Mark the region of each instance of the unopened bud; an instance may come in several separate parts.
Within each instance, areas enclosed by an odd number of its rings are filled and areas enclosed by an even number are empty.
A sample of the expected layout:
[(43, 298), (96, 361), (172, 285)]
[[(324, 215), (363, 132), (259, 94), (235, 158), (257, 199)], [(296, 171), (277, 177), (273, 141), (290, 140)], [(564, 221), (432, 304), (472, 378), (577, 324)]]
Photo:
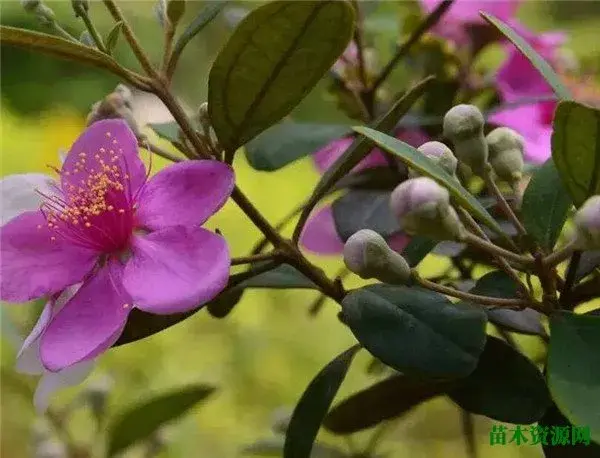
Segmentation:
[(364, 279), (369, 279), (374, 278), (386, 283), (395, 284), (406, 284), (409, 282), (411, 275), (410, 267), (404, 258), (398, 253), (391, 249), (383, 237), (372, 230), (365, 229), (357, 232), (350, 237), (345, 243), (343, 252), (345, 265), (352, 271)]
[(81, 12), (87, 12), (89, 9), (89, 0), (72, 0), (71, 3), (72, 3), (72, 7), (76, 15), (76, 16), (80, 16)]
[(448, 191), (432, 179), (425, 177), (420, 177), (402, 182), (392, 193), (390, 199), (391, 211), (398, 219), (405, 232), (411, 235), (421, 235), (438, 240), (460, 240), (464, 232), (464, 228), (457, 216), (456, 212), (450, 205)]
[(186, 4), (185, 0), (168, 0), (166, 9), (166, 13), (167, 17), (173, 26), (176, 27), (178, 23), (183, 16), (186, 8)]
[(29, 13), (34, 13), (39, 5), (41, 4), (41, 0), (21, 0), (21, 5), (26, 12)]
[(79, 41), (86, 46), (94, 48), (96, 48), (96, 44), (93, 39), (89, 32), (86, 30), (81, 33), (81, 34), (79, 38)]
[[(451, 176), (455, 177), (458, 162), (452, 151), (443, 143), (435, 141), (423, 143), (418, 149), (420, 152), (446, 171)], [(409, 178), (415, 178), (421, 176), (418, 171), (411, 169), (409, 171)]]
[(45, 4), (41, 3), (36, 6), (33, 12), (41, 23), (47, 26), (53, 24), (55, 21), (55, 15), (52, 9), (48, 7)]
[(485, 120), (481, 112), (476, 106), (462, 104), (454, 107), (447, 112), (444, 118), (443, 125), (443, 130), (444, 136), (453, 142), (454, 152), (459, 161), (469, 166), (473, 172), (479, 175), (484, 175), (488, 158), (488, 146), (485, 140), (484, 129)]
[(506, 127), (499, 127), (490, 132), (486, 138), (489, 149), (489, 155), (490, 163), (496, 175), (503, 180), (511, 184), (519, 182), (522, 177), (523, 173), (524, 162), (523, 157), (524, 141), (523, 137), (513, 130)]
[(588, 199), (576, 213), (574, 218), (575, 228), (575, 242), (578, 248), (585, 250), (595, 250), (600, 249), (600, 195), (595, 195)]
[(119, 85), (116, 89), (102, 100), (94, 104), (87, 118), (87, 124), (88, 126), (99, 120), (119, 118), (125, 120), (138, 139), (144, 136), (141, 132), (133, 114), (131, 107), (131, 93), (125, 86)]
[(156, 18), (160, 25), (164, 28), (167, 20), (166, 13), (166, 3), (165, 5), (166, 0), (158, 0), (153, 9)]

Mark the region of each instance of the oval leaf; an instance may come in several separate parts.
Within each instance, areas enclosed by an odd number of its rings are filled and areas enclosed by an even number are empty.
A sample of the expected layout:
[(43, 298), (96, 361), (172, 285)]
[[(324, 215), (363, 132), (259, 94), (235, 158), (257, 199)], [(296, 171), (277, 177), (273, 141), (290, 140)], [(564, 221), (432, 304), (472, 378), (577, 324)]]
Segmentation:
[(552, 157), (565, 187), (569, 193), (576, 207), (582, 205), (588, 197), (600, 193), (600, 111), (572, 101), (562, 101), (557, 107), (553, 123), (552, 146)]
[(550, 325), (551, 336), (549, 349), (547, 371), (548, 385), (554, 401), (564, 415), (575, 425), (589, 427), (593, 439), (598, 442), (600, 437), (600, 369), (600, 317), (592, 315), (577, 315), (567, 312), (558, 313), (551, 318)]
[(346, 375), (352, 361), (361, 346), (356, 345), (342, 353), (321, 370), (308, 386), (294, 410), (287, 430), (283, 458), (310, 458), (313, 445), (321, 424), (338, 390)]
[(173, 122), (157, 123), (149, 124), (149, 126), (159, 137), (167, 140), (173, 143), (179, 142), (179, 126), (174, 120)]
[(497, 338), (488, 336), (485, 346), (475, 370), (467, 377), (459, 382), (458, 386), (450, 390), (449, 395), (451, 399), (464, 409), (472, 413), (483, 415), (499, 421), (516, 424), (530, 424), (539, 420), (544, 414), (551, 401), (549, 395), (543, 375), (531, 361), (509, 345)]
[(353, 395), (336, 405), (329, 413), (324, 422), (325, 428), (334, 433), (342, 435), (355, 433), (372, 427), (384, 421), (399, 417), (418, 405), (434, 397), (444, 393), (451, 386), (452, 382), (437, 380), (411, 378), (402, 374), (398, 374), (379, 382)]
[(333, 202), (332, 209), (334, 219), (335, 227), (339, 236), (344, 242), (356, 232), (362, 229), (370, 229), (385, 237), (389, 236), (400, 231), (400, 227), (397, 220), (393, 215), (391, 211), (389, 202), (391, 193), (388, 191), (378, 191), (358, 190), (356, 191), (350, 191), (340, 198)]
[(158, 396), (146, 402), (140, 404), (118, 415), (108, 428), (108, 456), (112, 457), (151, 435), (163, 425), (184, 415), (197, 404), (206, 399), (216, 388), (205, 385), (194, 385), (180, 390)]
[(246, 156), (250, 165), (256, 170), (267, 171), (277, 170), (288, 164), (314, 152), (331, 141), (347, 135), (351, 130), (350, 126), (285, 122), (270, 128), (245, 145)]
[(411, 267), (416, 267), (436, 246), (440, 242), (421, 236), (413, 236), (408, 244), (402, 252), (403, 257), (405, 258)]
[(404, 373), (422, 373), (433, 376), (463, 376), (469, 374), (476, 366), (479, 355), (483, 349), (486, 336), (485, 331), (486, 318), (483, 310), (459, 304), (454, 305), (442, 295), (418, 288), (399, 287), (384, 285), (372, 285), (354, 291), (347, 295), (342, 302), (343, 321), (348, 325), (355, 336), (371, 354), (392, 368)]
[(496, 232), (500, 235), (506, 237), (502, 229), (495, 220), (475, 197), (443, 169), (413, 147), (402, 141), (378, 131), (367, 127), (353, 127), (354, 130), (377, 144), (382, 149), (399, 157), (406, 165), (433, 179), (447, 189), (450, 193), (462, 206)]
[(545, 248), (551, 250), (555, 244), (567, 218), (568, 211), (571, 205), (570, 198), (564, 187), (559, 174), (551, 158), (545, 164), (534, 173), (523, 197), (521, 212), (523, 224), (529, 233)]
[(314, 1), (292, 2), (278, 0), (259, 7), (242, 20), (212, 66), (209, 77), (208, 104), (211, 122), (221, 145), (231, 156), (236, 149), (285, 116), (296, 106), (327, 72), (346, 47), (352, 35), (354, 27), (354, 9), (345, 1)]
[(515, 45), (519, 50), (531, 63), (540, 73), (552, 88), (557, 96), (563, 99), (569, 99), (570, 95), (569, 91), (549, 64), (521, 37), (508, 25), (492, 15), (485, 13), (479, 13), (485, 20), (495, 27)]

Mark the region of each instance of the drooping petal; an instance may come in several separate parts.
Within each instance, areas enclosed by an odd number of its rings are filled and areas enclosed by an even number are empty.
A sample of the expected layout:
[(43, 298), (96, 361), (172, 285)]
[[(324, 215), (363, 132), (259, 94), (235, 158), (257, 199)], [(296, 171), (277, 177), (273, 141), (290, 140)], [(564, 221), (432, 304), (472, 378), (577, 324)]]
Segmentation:
[(16, 369), (19, 373), (34, 375), (42, 374), (44, 369), (39, 357), (39, 349), (40, 337), (50, 321), (52, 316), (53, 301), (48, 301), (45, 305), (39, 318), (31, 332), (26, 338), (17, 356)]
[(119, 261), (112, 259), (93, 275), (52, 319), (41, 339), (40, 353), (43, 366), (54, 373), (79, 362), (94, 357), (112, 345), (118, 338), (125, 324), (132, 305), (131, 297), (127, 294), (122, 285), (123, 267)]
[(57, 372), (45, 372), (39, 382), (34, 395), (34, 406), (37, 412), (41, 414), (45, 412), (49, 405), (51, 397), (58, 391), (64, 388), (77, 385), (84, 381), (94, 369), (95, 360), (81, 362)]
[(61, 173), (61, 184), (65, 194), (74, 193), (82, 189), (86, 191), (98, 181), (94, 179), (88, 182), (91, 177), (98, 173), (103, 171), (105, 166), (111, 167), (110, 177), (119, 181), (126, 187), (127, 193), (133, 197), (144, 183), (146, 178), (146, 172), (145, 167), (139, 156), (137, 143), (137, 139), (125, 121), (121, 119), (108, 119), (95, 122), (82, 133), (72, 146), (64, 162)]
[(97, 255), (95, 251), (68, 243), (58, 234), (49, 229), (45, 219), (40, 211), (23, 213), (0, 228), (0, 253), (2, 261), (0, 268), (0, 299), (12, 302), (24, 302), (47, 295), (52, 295), (82, 280), (94, 265)]
[(310, 217), (305, 226), (301, 237), (300, 242), (305, 249), (314, 253), (324, 255), (333, 255), (342, 253), (344, 245), (336, 230), (334, 221), (332, 208), (328, 205), (318, 210), (314, 215)]
[(0, 225), (3, 225), (13, 218), (22, 213), (39, 209), (43, 200), (43, 195), (51, 196), (55, 194), (57, 190), (55, 182), (50, 176), (42, 174), (32, 173), (26, 174), (9, 175), (0, 180), (0, 196), (2, 205)]
[(234, 188), (234, 172), (230, 166), (216, 161), (205, 160), (183, 162), (169, 166), (156, 174), (143, 188), (138, 199), (138, 208), (136, 216), (139, 224), (149, 229), (156, 230), (177, 225), (190, 226), (200, 225), (223, 206)]
[(225, 288), (229, 277), (230, 259), (228, 247), (223, 238), (205, 229), (180, 226), (176, 226), (158, 231), (142, 237), (135, 237), (132, 242), (132, 256), (125, 268), (124, 279), (124, 286), (132, 298), (137, 308), (154, 314), (166, 314), (182, 312), (196, 308), (212, 299)]

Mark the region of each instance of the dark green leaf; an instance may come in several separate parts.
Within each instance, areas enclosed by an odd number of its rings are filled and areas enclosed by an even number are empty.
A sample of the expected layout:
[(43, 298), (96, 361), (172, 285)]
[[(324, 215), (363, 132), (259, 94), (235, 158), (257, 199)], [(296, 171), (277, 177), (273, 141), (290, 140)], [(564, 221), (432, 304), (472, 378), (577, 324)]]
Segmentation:
[(583, 252), (580, 261), (578, 265), (577, 272), (575, 277), (575, 281), (577, 282), (590, 274), (597, 268), (600, 266), (600, 249), (595, 251), (587, 251)]
[(571, 101), (564, 101), (559, 103), (555, 113), (552, 138), (552, 157), (565, 187), (569, 193), (576, 207), (581, 206), (589, 196), (600, 193), (600, 110), (596, 109)]
[(558, 444), (553, 445), (551, 431), (557, 427), (566, 427), (570, 430), (574, 427), (586, 427), (583, 425), (572, 425), (564, 416), (553, 403), (538, 423), (539, 427), (546, 428), (550, 432), (542, 446), (546, 458), (596, 458), (600, 456), (600, 447), (597, 443), (591, 442), (587, 445), (583, 443), (572, 444), (567, 446)]
[[(325, 172), (316, 186), (301, 214), (296, 228), (303, 228), (310, 214), (317, 204), (336, 184), (340, 179), (346, 175), (363, 159), (370, 153), (373, 148), (373, 142), (365, 138), (358, 136), (349, 147)], [(392, 131), (401, 119), (427, 90), (430, 86), (434, 79), (430, 77), (425, 79), (413, 87), (384, 114), (373, 123), (373, 127), (382, 131), (387, 132)]]
[(329, 413), (324, 422), (325, 428), (333, 433), (342, 435), (355, 433), (372, 427), (384, 421), (399, 417), (418, 405), (434, 397), (444, 393), (453, 383), (448, 381), (412, 378), (402, 374), (398, 374), (381, 381), (347, 398), (335, 406)]
[[(547, 334), (541, 320), (541, 314), (533, 309), (514, 310), (498, 307), (499, 308), (490, 307), (485, 309), (489, 321), (495, 325), (508, 330), (524, 334), (546, 336)], [(518, 287), (512, 278), (502, 271), (494, 271), (485, 275), (478, 280), (475, 286), (470, 292), (474, 294), (508, 299), (517, 298)]]
[(205, 26), (209, 24), (229, 2), (225, 0), (220, 0), (216, 1), (206, 2), (206, 5), (184, 31), (180, 36), (177, 41), (174, 48), (174, 54), (180, 55), (185, 47), (193, 37), (203, 30)]
[(373, 141), (381, 148), (399, 157), (406, 165), (435, 180), (447, 189), (454, 198), (466, 209), (500, 235), (504, 235), (502, 229), (476, 198), (458, 182), (443, 169), (425, 156), (413, 147), (402, 141), (378, 131), (367, 127), (354, 127), (355, 131)]
[(246, 288), (261, 288), (284, 289), (320, 289), (314, 283), (293, 267), (287, 264), (285, 264), (251, 278), (237, 285)]
[(550, 250), (554, 247), (563, 226), (567, 218), (568, 210), (572, 206), (569, 196), (564, 187), (552, 159), (549, 159), (542, 167), (535, 172), (524, 194), (521, 211), (524, 226), (531, 235), (545, 248)]
[(109, 54), (112, 54), (117, 43), (123, 26), (123, 22), (119, 20), (112, 28), (109, 32), (107, 36), (106, 43), (106, 48)]
[(548, 385), (554, 401), (565, 416), (576, 426), (588, 426), (595, 441), (600, 440), (600, 372), (600, 317), (592, 315), (577, 315), (563, 311), (551, 317), (550, 326), (550, 341), (547, 370)]
[(563, 99), (568, 99), (571, 97), (568, 89), (562, 82), (560, 78), (554, 71), (550, 65), (537, 53), (537, 51), (521, 37), (508, 25), (492, 15), (485, 13), (480, 13), (483, 18), (495, 27), (513, 43), (519, 50), (532, 64), (540, 73), (553, 89), (556, 95)]
[(350, 126), (284, 122), (268, 129), (245, 145), (246, 156), (250, 164), (254, 169), (264, 171), (272, 171), (277, 170), (294, 161), (313, 153), (331, 141), (349, 134), (351, 130)]
[(108, 427), (108, 456), (112, 457), (151, 435), (163, 425), (182, 416), (199, 403), (204, 400), (213, 392), (215, 388), (207, 385), (195, 385), (161, 395), (130, 408), (117, 416)]
[(196, 309), (183, 313), (164, 315), (156, 315), (134, 308), (130, 313), (125, 327), (121, 335), (115, 344), (113, 344), (114, 347), (137, 341), (153, 335), (170, 327), (188, 318), (201, 309), (201, 308)]
[(358, 340), (373, 355), (389, 366), (403, 373), (420, 373), (439, 377), (467, 375), (474, 369), (485, 342), (485, 313), (480, 309), (460, 304), (454, 305), (442, 295), (418, 288), (399, 287), (379, 284), (369, 286), (353, 291), (344, 298), (342, 311), (343, 319)]
[(475, 370), (467, 377), (459, 382), (458, 386), (450, 390), (449, 394), (452, 400), (468, 411), (477, 414), (484, 415), (499, 421), (516, 424), (530, 424), (540, 419), (551, 402), (543, 375), (530, 360), (502, 340), (488, 335), (485, 346)]
[(310, 91), (327, 72), (348, 44), (354, 30), (354, 11), (348, 2), (331, 0), (294, 2), (279, 0), (258, 7), (242, 20), (212, 66), (209, 77), (208, 104), (211, 122), (221, 145), (231, 156), (236, 149), (287, 115)]
[(352, 361), (361, 346), (356, 345), (342, 353), (324, 367), (311, 382), (303, 394), (294, 411), (287, 432), (283, 458), (310, 458), (312, 447), (321, 425), (338, 390), (346, 375)]
[(167, 140), (173, 143), (179, 142), (179, 127), (177, 123), (173, 121), (174, 122), (159, 123), (149, 124), (149, 126), (159, 137)]
[(206, 305), (207, 312), (214, 318), (225, 318), (241, 300), (244, 292), (244, 288), (236, 286), (232, 288), (224, 291)]
[(391, 212), (389, 203), (390, 195), (390, 191), (355, 190), (357, 191), (350, 191), (332, 203), (332, 209), (336, 230), (342, 241), (345, 241), (356, 232), (362, 229), (371, 229), (383, 236), (387, 237), (400, 231), (400, 227), (398, 222)]
[(402, 252), (403, 257), (405, 258), (411, 267), (416, 267), (436, 246), (438, 242), (422, 236), (413, 236), (408, 244)]
[(331, 190), (350, 189), (381, 190), (392, 190), (401, 182), (402, 176), (400, 176), (397, 170), (389, 167), (376, 167), (363, 170), (358, 172), (354, 172), (341, 178)]

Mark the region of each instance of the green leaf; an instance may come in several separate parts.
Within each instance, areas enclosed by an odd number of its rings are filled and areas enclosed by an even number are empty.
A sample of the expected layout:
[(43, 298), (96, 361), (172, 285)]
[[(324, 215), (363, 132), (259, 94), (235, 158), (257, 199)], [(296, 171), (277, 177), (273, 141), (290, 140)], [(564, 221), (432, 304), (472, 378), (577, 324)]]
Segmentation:
[(453, 382), (439, 380), (411, 378), (399, 373), (377, 383), (343, 400), (330, 411), (324, 421), (324, 427), (333, 433), (343, 435), (352, 434), (375, 426), (382, 422), (399, 417), (420, 404), (447, 391)]
[(554, 401), (564, 415), (575, 425), (589, 427), (593, 438), (597, 443), (600, 439), (600, 371), (600, 317), (591, 315), (577, 315), (563, 311), (551, 317), (550, 326), (550, 340), (547, 370), (548, 385)]
[(310, 458), (312, 447), (321, 425), (334, 398), (346, 375), (352, 361), (359, 349), (360, 345), (355, 345), (338, 356), (324, 367), (310, 383), (295, 408), (287, 430), (283, 458)]
[(416, 267), (436, 246), (440, 242), (421, 236), (412, 236), (409, 243), (402, 252), (402, 255), (407, 261), (411, 267)]
[[(19, 47), (29, 51), (39, 52), (45, 54), (90, 65), (107, 70), (133, 83), (135, 80), (130, 72), (111, 57), (94, 48), (86, 46), (58, 37), (46, 34), (13, 27), (0, 25), (0, 44)], [(135, 84), (140, 87), (139, 81)]]
[(312, 153), (334, 140), (349, 134), (351, 130), (350, 126), (285, 122), (268, 129), (245, 145), (246, 156), (250, 164), (254, 169), (264, 171), (275, 171), (286, 165)]
[(448, 376), (453, 377), (467, 375), (474, 369), (487, 337), (485, 333), (486, 315), (481, 309), (459, 304), (454, 305), (442, 295), (418, 288), (399, 287), (378, 284), (368, 286), (354, 291), (347, 295), (342, 302), (342, 317), (360, 343), (373, 355), (392, 368), (407, 374), (413, 373), (444, 377)]
[(158, 396), (129, 409), (118, 415), (108, 427), (108, 457), (112, 457), (151, 435), (163, 425), (182, 416), (199, 403), (212, 394), (215, 388), (207, 385), (195, 385)]
[(485, 20), (495, 27), (515, 45), (519, 50), (532, 64), (540, 73), (552, 88), (556, 95), (562, 99), (567, 99), (571, 98), (569, 91), (565, 85), (561, 82), (560, 78), (554, 71), (550, 65), (535, 51), (533, 47), (529, 44), (521, 37), (508, 25), (492, 15), (485, 13), (479, 13)]
[(553, 122), (552, 147), (552, 157), (565, 187), (569, 193), (576, 207), (581, 206), (588, 197), (600, 193), (600, 110), (596, 109), (571, 101), (563, 101), (558, 104)]
[[(301, 214), (296, 228), (303, 228), (310, 214), (320, 200), (335, 186), (337, 182), (347, 174), (363, 159), (370, 153), (373, 148), (373, 142), (368, 139), (358, 136), (349, 147), (324, 173), (315, 188)], [(387, 132), (392, 131), (401, 119), (427, 90), (435, 79), (428, 77), (413, 87), (384, 114), (373, 123), (373, 127), (382, 131)]]
[(204, 29), (219, 13), (229, 2), (224, 0), (205, 2), (206, 5), (184, 31), (180, 36), (175, 44), (173, 53), (176, 55), (180, 55), (185, 47), (191, 39)]
[(389, 167), (374, 167), (349, 174), (340, 179), (335, 186), (331, 188), (332, 192), (336, 190), (347, 189), (380, 190), (392, 190), (400, 183), (402, 178), (399, 174), (397, 170)]
[(209, 77), (208, 105), (211, 122), (221, 145), (231, 156), (239, 146), (244, 144), (288, 114), (310, 91), (327, 72), (350, 41), (354, 27), (354, 11), (348, 2), (331, 0), (292, 2), (278, 0), (259, 7), (242, 20), (212, 66)]
[(582, 253), (580, 261), (577, 267), (577, 271), (575, 277), (576, 283), (590, 274), (597, 268), (600, 267), (600, 250), (594, 250), (590, 251), (586, 251)]
[(159, 315), (153, 314), (134, 308), (129, 314), (126, 325), (120, 337), (112, 347), (116, 347), (146, 338), (164, 330), (188, 318), (203, 308), (201, 307), (184, 313), (164, 315)]
[(106, 43), (106, 48), (109, 54), (112, 54), (117, 43), (123, 26), (123, 22), (119, 20), (112, 28), (109, 32), (107, 36)]
[(383, 236), (387, 237), (400, 231), (400, 227), (397, 220), (393, 215), (390, 209), (389, 201), (391, 192), (387, 191), (355, 190), (357, 191), (351, 191), (333, 202), (332, 207), (332, 211), (336, 230), (342, 241), (345, 241), (356, 232), (362, 229), (371, 229)]
[(551, 250), (554, 246), (566, 221), (571, 202), (552, 159), (549, 159), (542, 167), (535, 172), (524, 194), (521, 211), (524, 226), (531, 235), (545, 248)]
[(159, 137), (169, 141), (173, 143), (179, 142), (179, 126), (174, 120), (173, 122), (157, 123), (149, 124), (149, 126)]
[(517, 424), (530, 424), (539, 420), (544, 414), (551, 401), (549, 395), (543, 375), (529, 359), (500, 339), (488, 335), (485, 346), (475, 370), (467, 377), (459, 382), (458, 386), (450, 390), (450, 398), (464, 409), (472, 413), (483, 415), (502, 422)]
[(452, 177), (443, 169), (425, 156), (416, 149), (402, 141), (378, 131), (367, 127), (354, 127), (354, 130), (372, 141), (381, 148), (397, 156), (408, 166), (433, 179), (446, 188), (457, 202), (492, 229), (500, 235), (504, 235), (502, 229), (494, 219), (474, 196)]

